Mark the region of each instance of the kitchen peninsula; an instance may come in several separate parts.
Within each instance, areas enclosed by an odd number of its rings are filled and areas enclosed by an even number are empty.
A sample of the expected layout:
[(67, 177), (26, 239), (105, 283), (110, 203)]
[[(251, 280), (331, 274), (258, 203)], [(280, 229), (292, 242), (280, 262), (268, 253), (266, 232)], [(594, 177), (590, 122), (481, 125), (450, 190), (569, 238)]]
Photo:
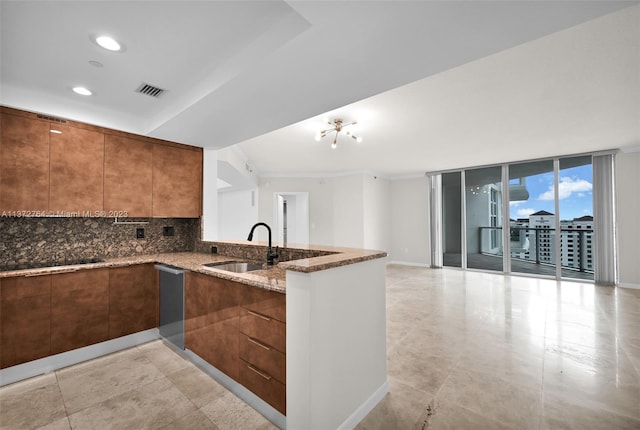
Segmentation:
[[(190, 291), (189, 278), (225, 280), (221, 291), (233, 294), (236, 289), (262, 290), (284, 298), (286, 313), (279, 318), (286, 321), (286, 344), (279, 349), (286, 349), (286, 374), (278, 378), (286, 380), (286, 409), (285, 417), (235, 381), (236, 375), (226, 375), (222, 369), (208, 369), (207, 360), (190, 350), (188, 342), (184, 354), (213, 375), (221, 378), (225, 385), (281, 427), (310, 429), (351, 428), (365, 416), (388, 391), (386, 376), (386, 342), (384, 272), (385, 252), (344, 248), (320, 247), (285, 248), (281, 250), (282, 261), (273, 266), (264, 265), (262, 269), (246, 273), (235, 273), (204, 266), (208, 264), (231, 261), (266, 261), (266, 245), (247, 242), (200, 242), (198, 252), (182, 252), (107, 258), (103, 262), (0, 272), (0, 288), (4, 286), (15, 286), (15, 280), (62, 275), (66, 273), (93, 273), (130, 267), (151, 267), (155, 262), (187, 270), (186, 304), (188, 308)], [(160, 337), (157, 328), (152, 328), (125, 336), (100, 342), (101, 348), (92, 345), (5, 368), (1, 372), (3, 384), (69, 364), (70, 359), (80, 360), (89, 358), (78, 352), (84, 350), (93, 355), (100, 355)], [(210, 253), (212, 245), (217, 248), (218, 254)], [(187, 331), (189, 326), (189, 309), (187, 309)], [(271, 376), (264, 376), (266, 381), (271, 381)], [(66, 354), (66, 361), (59, 359)], [(216, 338), (208, 343), (215, 344)]]

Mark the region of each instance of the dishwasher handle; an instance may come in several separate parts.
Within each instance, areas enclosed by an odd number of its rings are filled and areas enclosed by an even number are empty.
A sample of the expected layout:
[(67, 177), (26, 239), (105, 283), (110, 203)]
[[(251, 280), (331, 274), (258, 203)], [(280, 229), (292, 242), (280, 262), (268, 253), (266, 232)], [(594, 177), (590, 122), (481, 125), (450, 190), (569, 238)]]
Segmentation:
[(167, 272), (174, 275), (182, 275), (184, 272), (184, 270), (171, 266), (161, 264), (157, 264), (153, 266), (155, 267), (154, 268), (161, 271)]

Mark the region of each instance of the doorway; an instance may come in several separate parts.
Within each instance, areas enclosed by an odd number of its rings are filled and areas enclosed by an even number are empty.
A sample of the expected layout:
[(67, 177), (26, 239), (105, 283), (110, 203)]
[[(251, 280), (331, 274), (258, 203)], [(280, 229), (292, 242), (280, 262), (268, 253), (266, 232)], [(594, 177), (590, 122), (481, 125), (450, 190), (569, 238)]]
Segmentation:
[(309, 245), (309, 199), (308, 192), (274, 192), (274, 213), (276, 240), (282, 246), (289, 244)]

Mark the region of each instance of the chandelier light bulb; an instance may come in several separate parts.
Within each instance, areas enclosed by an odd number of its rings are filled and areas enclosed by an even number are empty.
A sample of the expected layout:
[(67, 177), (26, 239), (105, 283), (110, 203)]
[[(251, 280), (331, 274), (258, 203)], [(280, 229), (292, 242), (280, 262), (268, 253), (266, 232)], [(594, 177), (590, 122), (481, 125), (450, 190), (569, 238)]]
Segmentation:
[(323, 118), (323, 122), (330, 126), (329, 128), (322, 130), (318, 131), (315, 135), (315, 140), (319, 141), (328, 135), (331, 135), (333, 139), (331, 146), (334, 150), (337, 146), (337, 141), (340, 134), (343, 129), (345, 135), (355, 140), (359, 143), (362, 142), (362, 138), (352, 133), (347, 127), (351, 126), (358, 123), (356, 121), (346, 122), (342, 119), (338, 118), (331, 120), (328, 118)]

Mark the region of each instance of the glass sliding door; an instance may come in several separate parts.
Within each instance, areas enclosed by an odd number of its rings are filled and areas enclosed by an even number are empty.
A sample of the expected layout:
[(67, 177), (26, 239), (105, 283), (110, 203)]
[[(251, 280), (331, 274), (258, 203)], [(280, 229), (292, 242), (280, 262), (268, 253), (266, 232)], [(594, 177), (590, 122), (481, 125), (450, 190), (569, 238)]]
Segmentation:
[(503, 195), (502, 190), (502, 170), (500, 166), (466, 170), (465, 175), (466, 242), (467, 254), (467, 268), (499, 271), (503, 271), (502, 208)]
[[(614, 283), (616, 278), (614, 237), (615, 231), (613, 200), (613, 164), (611, 156), (594, 155), (547, 159), (464, 170), (438, 174), (440, 193), (436, 213), (443, 218), (437, 229), (437, 254), (443, 256), (443, 266), (546, 276), (556, 278), (571, 278), (594, 281), (594, 271), (603, 276), (601, 282)], [(593, 182), (601, 202), (595, 209), (599, 219), (594, 218)], [(605, 250), (598, 254), (595, 243), (596, 237)], [(602, 238), (593, 232), (597, 225)]]
[(560, 227), (560, 258), (562, 270), (562, 277), (594, 280), (594, 220), (592, 187), (593, 181), (592, 156), (581, 156), (579, 157), (563, 158), (559, 160), (558, 191)]
[(462, 241), (461, 237), (462, 219), (462, 205), (461, 198), (462, 194), (461, 185), (461, 172), (442, 173), (442, 237), (443, 265), (451, 267), (462, 267)]
[(554, 169), (553, 160), (543, 160), (509, 165), (509, 206), (510, 216), (509, 226), (511, 273), (525, 273), (555, 277), (556, 273), (555, 258), (555, 213)]

